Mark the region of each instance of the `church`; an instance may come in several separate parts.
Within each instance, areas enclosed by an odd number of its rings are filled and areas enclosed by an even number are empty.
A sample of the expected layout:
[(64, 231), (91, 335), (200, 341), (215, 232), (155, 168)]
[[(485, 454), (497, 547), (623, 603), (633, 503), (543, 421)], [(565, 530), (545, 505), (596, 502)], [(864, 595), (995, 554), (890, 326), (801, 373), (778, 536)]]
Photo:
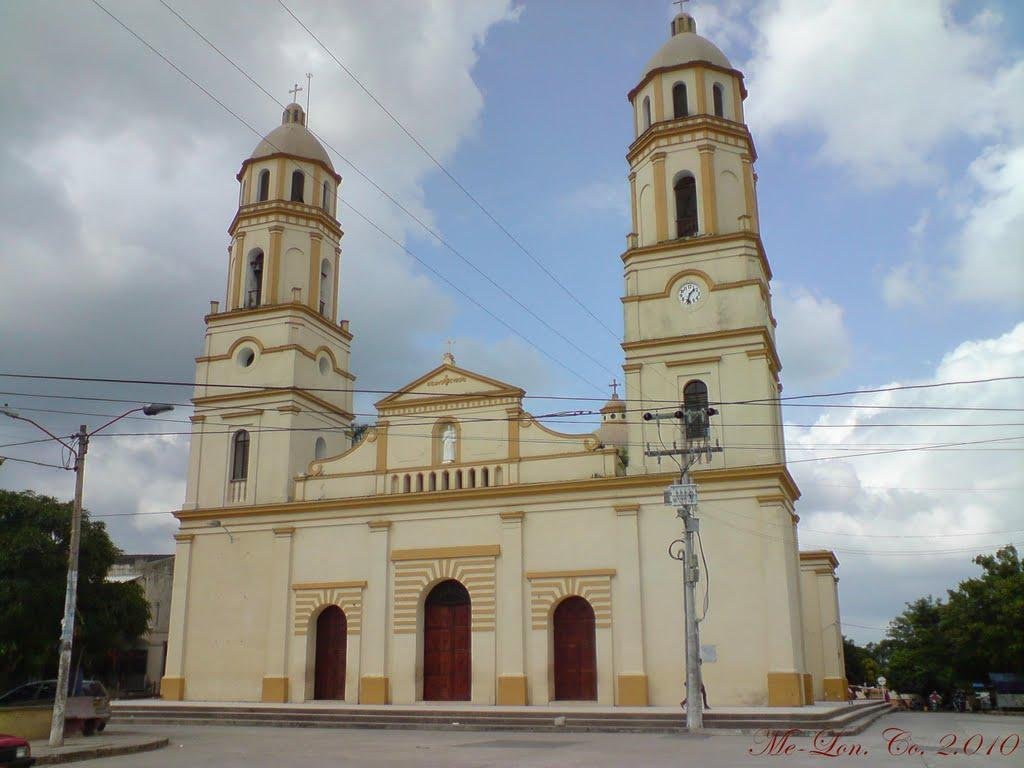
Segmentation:
[(601, 429), (580, 435), (554, 431), (524, 409), (524, 389), (458, 365), (450, 350), (436, 367), (377, 401), (374, 425), (353, 431), (352, 329), (337, 307), (342, 231), (335, 207), (341, 178), (295, 103), (240, 167), (238, 210), (230, 224), (225, 301), (211, 303), (201, 357), (197, 357), (186, 499), (180, 512), (163, 698), (171, 700), (294, 702), (329, 700), (376, 705), (458, 700), (481, 706), (593, 702), (602, 706), (678, 706), (684, 689), (683, 567), (667, 553), (682, 524), (662, 494), (679, 477), (675, 464), (645, 455), (644, 447), (678, 439), (677, 422), (643, 419), (643, 413), (751, 401), (759, 405), (729, 408), (705, 425), (704, 442), (724, 447), (695, 468), (704, 556), (697, 596), (711, 589), (700, 627), (703, 678), (713, 706), (797, 706), (846, 697), (834, 554), (798, 550), (797, 487), (786, 466), (769, 264), (759, 233), (754, 142), (744, 120), (744, 77), (714, 44), (697, 34), (693, 17), (680, 13), (628, 96), (636, 136), (626, 151), (632, 224), (621, 259), (625, 397), (614, 394), (601, 410)]

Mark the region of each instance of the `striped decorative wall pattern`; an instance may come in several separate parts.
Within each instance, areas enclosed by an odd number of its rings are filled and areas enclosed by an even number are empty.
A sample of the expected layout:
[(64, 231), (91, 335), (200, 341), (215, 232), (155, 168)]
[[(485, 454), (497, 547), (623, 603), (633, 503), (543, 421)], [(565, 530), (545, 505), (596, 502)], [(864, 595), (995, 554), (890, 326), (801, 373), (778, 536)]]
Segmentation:
[(613, 569), (600, 569), (602, 570), (557, 573), (527, 573), (531, 592), (531, 617), (533, 629), (548, 629), (553, 606), (567, 596), (581, 596), (589, 602), (595, 613), (595, 625), (599, 628), (611, 627), (612, 616), (611, 603), (611, 577), (615, 574)]
[(351, 634), (359, 634), (361, 630), (362, 593), (365, 583), (306, 586), (299, 584), (293, 586), (295, 601), (293, 625), (295, 635), (302, 636), (307, 634), (312, 615), (327, 605), (336, 605), (345, 613), (347, 632)]
[(415, 633), (417, 629), (417, 612), (420, 602), (425, 599), (424, 592), (426, 588), (446, 579), (456, 579), (469, 591), (471, 602), (471, 631), (491, 631), (495, 630), (496, 597), (496, 556), (484, 556), (395, 561), (395, 589), (393, 613), (393, 630), (395, 634)]

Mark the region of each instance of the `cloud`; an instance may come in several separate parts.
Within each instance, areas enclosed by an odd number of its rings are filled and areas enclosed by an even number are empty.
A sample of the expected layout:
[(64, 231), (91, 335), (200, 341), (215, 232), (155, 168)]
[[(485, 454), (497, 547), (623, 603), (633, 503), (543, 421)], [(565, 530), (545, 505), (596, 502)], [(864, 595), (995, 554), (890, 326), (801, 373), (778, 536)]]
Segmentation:
[[(0, 225), (5, 231), (0, 288), (0, 370), (190, 381), (203, 336), (202, 319), (209, 299), (224, 299), (227, 229), (238, 199), (234, 175), (259, 139), (94, 7), (43, 1), (6, 8), (0, 38), (0, 93), (6, 115), (0, 127), (0, 158), (7, 170), (0, 182)], [(414, 3), (397, 12), (385, 4), (293, 4), (296, 13), (442, 162), (450, 162), (460, 145), (475, 133), (484, 102), (472, 73), (490, 28), (517, 17), (508, 0), (483, 0), (463, 5)], [(218, 4), (178, 1), (172, 5), (262, 84), (284, 99), (296, 73), (313, 71), (310, 127), (423, 219), (433, 223), (423, 186), (437, 169), (281, 8), (245, 3), (226, 15)], [(352, 365), (362, 387), (396, 387), (432, 366), (436, 357), (423, 341), (448, 329), (455, 315), (452, 298), (397, 248), (346, 209), (354, 205), (402, 243), (422, 231), (336, 155), (333, 162), (343, 177), (340, 208), (344, 230), (340, 308), (355, 334)], [(121, 512), (176, 508), (182, 504), (186, 441), (147, 443), (146, 439), (114, 438), (94, 443), (86, 490), (94, 511)], [(162, 7), (109, 0), (104, 4), (263, 134), (277, 126), (281, 111)], [(78, 412), (69, 414), (31, 412), (65, 435), (84, 420), (94, 426), (129, 404), (52, 401), (4, 395), (13, 406)], [(35, 385), (23, 381), (11, 391), (186, 402), (190, 388), (156, 389), (107, 385)], [(7, 463), (1, 481), (5, 487), (35, 487), (68, 498), (71, 488), (61, 472)], [(120, 544), (134, 548), (164, 550), (169, 527), (140, 528), (127, 516), (107, 519)], [(53, 446), (18, 448), (23, 457), (54, 462)], [(22, 440), (36, 435), (15, 423), (8, 431)], [(168, 425), (133, 421), (139, 432)]]
[[(851, 400), (862, 408), (829, 410), (810, 427), (786, 426), (786, 436), (791, 469), (804, 494), (799, 503), (801, 548), (836, 548), (841, 563), (841, 597), (845, 621), (880, 627), (903, 608), (903, 603), (925, 594), (940, 594), (973, 571), (972, 552), (1024, 540), (1019, 510), (1024, 507), (1024, 466), (1019, 458), (1022, 443), (1014, 440), (920, 451), (920, 446), (1001, 439), (1024, 434), (1004, 413), (949, 410), (887, 410), (878, 406), (904, 406), (997, 408), (1021, 401), (1021, 382), (1002, 382), (864, 394)], [(983, 378), (1024, 375), (1024, 326), (1023, 322), (999, 337), (963, 342), (947, 353), (928, 379), (897, 383), (920, 384)], [(817, 462), (809, 458), (901, 449), (915, 450)], [(850, 628), (847, 635), (878, 638), (881, 633)], [(985, 531), (1007, 531), (990, 535), (977, 535)], [(973, 550), (944, 554), (941, 550)]]
[[(753, 15), (757, 32), (752, 59), (744, 65), (750, 76), (750, 101), (746, 113), (756, 135), (809, 132), (820, 136), (819, 159), (844, 168), (865, 185), (879, 185), (932, 181), (943, 174), (942, 150), (960, 138), (987, 141), (1024, 127), (1024, 111), (1017, 98), (1006, 98), (1024, 86), (1024, 59), (1013, 57), (1001, 40), (999, 20), (989, 10), (980, 10), (964, 22), (953, 17), (950, 3), (934, 0), (900, 4), (898, 12), (885, 0), (781, 0), (763, 3)], [(965, 116), (964, 102), (986, 105)]]
[(783, 376), (786, 385), (796, 390), (804, 390), (807, 386), (834, 378), (848, 367), (852, 354), (851, 344), (844, 320), (842, 307), (826, 297), (821, 299), (802, 287), (789, 287), (776, 282), (774, 290), (773, 308), (778, 324), (778, 337), (779, 353), (784, 365)]
[(605, 181), (593, 181), (583, 185), (565, 195), (562, 200), (562, 206), (565, 211), (576, 216), (589, 216), (595, 214), (602, 214), (611, 213), (624, 220), (628, 220), (629, 214), (629, 205), (628, 196), (624, 193), (625, 187), (621, 180), (609, 180)]
[(887, 305), (894, 308), (912, 305), (923, 305), (933, 278), (925, 265), (916, 261), (908, 261), (892, 267), (886, 274), (883, 280), (883, 297)]

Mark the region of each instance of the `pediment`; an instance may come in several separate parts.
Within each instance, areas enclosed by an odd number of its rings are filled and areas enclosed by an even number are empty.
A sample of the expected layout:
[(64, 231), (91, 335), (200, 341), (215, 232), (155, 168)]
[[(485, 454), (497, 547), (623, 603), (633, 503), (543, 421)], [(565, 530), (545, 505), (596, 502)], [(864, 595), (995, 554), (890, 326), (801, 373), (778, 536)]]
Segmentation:
[(525, 393), (522, 389), (501, 381), (459, 367), (449, 363), (445, 363), (377, 402), (376, 407), (382, 413), (394, 408), (437, 401), (449, 402), (482, 396), (498, 398), (510, 398), (521, 399)]

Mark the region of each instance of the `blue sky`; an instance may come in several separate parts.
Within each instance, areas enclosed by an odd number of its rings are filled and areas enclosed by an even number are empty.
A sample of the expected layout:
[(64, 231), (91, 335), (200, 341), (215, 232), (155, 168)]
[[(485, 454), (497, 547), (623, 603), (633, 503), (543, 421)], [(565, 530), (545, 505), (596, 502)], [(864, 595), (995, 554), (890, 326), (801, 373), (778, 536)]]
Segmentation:
[[(774, 300), (786, 395), (1024, 374), (1024, 9), (1019, 3), (855, 0), (702, 1), (687, 4), (699, 27), (747, 76), (747, 118), (755, 140), (762, 235), (774, 273)], [(191, 380), (208, 300), (224, 293), (226, 229), (237, 198), (235, 173), (258, 139), (93, 6), (43, 0), (14, 6), (0, 34), (0, 96), (9, 107), (0, 147), (10, 173), (0, 181), (0, 216), (7, 235), (0, 292), (0, 371)], [(667, 34), (674, 7), (665, 2), (296, 3), (292, 8), (485, 206), (616, 335), (621, 325), (621, 254), (630, 225), (625, 151), (632, 138), (627, 93)], [(281, 100), (306, 71), (314, 72), (310, 125), (535, 313), (598, 361), (585, 358), (435, 242), (341, 161), (343, 245), (341, 307), (356, 336), (352, 365), (362, 387), (395, 389), (437, 364), (450, 337), (460, 364), (544, 394), (601, 396), (622, 362), (617, 338), (575, 305), (439, 171), (274, 2), (219, 5), (167, 0)], [(974, 570), (968, 552), (1023, 538), (1024, 470), (1011, 442), (968, 451), (919, 452), (791, 465), (804, 493), (802, 546), (838, 549), (846, 633), (870, 640), (905, 601), (950, 587)], [(87, 487), (88, 499), (125, 549), (167, 551), (183, 489), (186, 439), (170, 434), (96, 440)], [(787, 408), (790, 459), (1017, 435), (1013, 413), (855, 410)], [(104, 5), (263, 133), (277, 125), (280, 111), (157, 2), (104, 1)], [(11, 380), (2, 397), (16, 407), (79, 413), (25, 412), (64, 432), (118, 408), (72, 397), (187, 400), (188, 390)], [(1004, 383), (858, 396), (845, 404), (1021, 407), (1024, 386)], [(351, 215), (350, 202), (536, 345), (524, 342)], [(71, 479), (59, 471), (8, 462), (0, 470), (0, 485), (70, 496)], [(125, 432), (181, 432), (181, 421), (133, 422)], [(5, 455), (53, 462), (50, 446), (18, 446)], [(31, 439), (27, 426), (0, 423), (4, 442)], [(566, 407), (536, 400), (535, 411)], [(375, 396), (356, 401), (367, 414)]]

